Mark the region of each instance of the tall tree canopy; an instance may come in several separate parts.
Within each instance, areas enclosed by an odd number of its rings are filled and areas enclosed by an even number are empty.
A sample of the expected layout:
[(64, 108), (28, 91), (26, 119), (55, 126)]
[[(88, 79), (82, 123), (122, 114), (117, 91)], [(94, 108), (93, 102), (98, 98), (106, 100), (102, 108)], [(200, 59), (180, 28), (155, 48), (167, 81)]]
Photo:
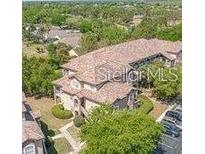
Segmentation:
[(171, 27), (163, 29), (157, 32), (156, 37), (159, 39), (166, 40), (177, 41), (181, 41), (182, 39), (182, 24), (181, 24)]
[(182, 69), (180, 65), (172, 69), (168, 68), (163, 69), (163, 78), (157, 78), (155, 79), (153, 85), (154, 83), (154, 91), (156, 95), (159, 99), (172, 99), (182, 94)]
[(43, 58), (32, 57), (30, 58), (26, 56), (23, 56), (23, 63), (22, 67), (23, 67), (22, 71), (23, 81), (23, 89), (25, 93), (32, 95), (52, 95), (53, 91), (53, 87), (52, 82), (53, 81), (60, 77), (60, 72), (55, 70), (50, 64), (49, 64), (47, 59)]
[(125, 110), (115, 110), (111, 108), (113, 107), (107, 106), (102, 106), (93, 110), (93, 111), (88, 118), (86, 123), (81, 127), (81, 136), (84, 141), (86, 141), (86, 148), (81, 152), (85, 154), (100, 153), (114, 153), (118, 154), (127, 153), (139, 154), (150, 153), (156, 148), (157, 143), (159, 140), (162, 132), (162, 128), (160, 124), (156, 123), (154, 119), (148, 115), (139, 112), (135, 110), (131, 111)]
[(154, 92), (157, 98), (162, 99), (172, 99), (179, 95), (181, 95), (182, 91), (182, 68), (180, 64), (174, 67), (166, 67), (164, 63), (159, 61), (158, 61), (153, 62), (153, 63), (142, 66), (139, 70), (142, 72), (141, 75), (140, 85), (144, 87), (149, 87), (154, 88)]

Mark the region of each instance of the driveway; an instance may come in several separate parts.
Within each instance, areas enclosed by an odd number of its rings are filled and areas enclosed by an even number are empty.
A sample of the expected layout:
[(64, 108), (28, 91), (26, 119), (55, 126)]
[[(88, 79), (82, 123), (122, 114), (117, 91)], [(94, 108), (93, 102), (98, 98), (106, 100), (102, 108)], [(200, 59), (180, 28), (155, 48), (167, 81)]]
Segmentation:
[(172, 137), (168, 135), (163, 134), (165, 135), (162, 136), (162, 140), (159, 143), (157, 148), (154, 152), (153, 154), (182, 154), (182, 135), (180, 135), (180, 136), (176, 138), (177, 137)]

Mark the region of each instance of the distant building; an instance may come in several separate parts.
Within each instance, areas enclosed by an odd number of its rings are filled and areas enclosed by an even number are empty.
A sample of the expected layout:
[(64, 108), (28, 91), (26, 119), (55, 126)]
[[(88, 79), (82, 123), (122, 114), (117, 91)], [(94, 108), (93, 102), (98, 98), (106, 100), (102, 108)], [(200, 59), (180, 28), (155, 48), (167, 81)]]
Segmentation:
[(78, 44), (82, 34), (81, 35), (80, 31), (76, 30), (66, 30), (59, 28), (61, 27), (56, 27), (52, 26), (49, 31), (44, 34), (44, 39), (47, 40), (52, 39), (56, 39), (57, 42), (62, 42), (66, 44), (67, 45), (72, 46), (70, 47), (75, 48)]

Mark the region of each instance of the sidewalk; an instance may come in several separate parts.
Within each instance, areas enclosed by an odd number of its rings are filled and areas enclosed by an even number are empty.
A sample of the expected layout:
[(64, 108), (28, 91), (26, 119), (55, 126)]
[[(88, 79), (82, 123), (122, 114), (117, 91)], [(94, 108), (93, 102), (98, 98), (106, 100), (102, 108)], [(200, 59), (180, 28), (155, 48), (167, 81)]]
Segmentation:
[(80, 151), (85, 142), (82, 143), (80, 142), (75, 141), (75, 140), (72, 136), (67, 130), (68, 128), (74, 125), (73, 122), (73, 121), (69, 123), (59, 129), (61, 133), (52, 137), (53, 140), (60, 138), (65, 137), (68, 142), (69, 142), (73, 149), (73, 151), (68, 154), (79, 154)]

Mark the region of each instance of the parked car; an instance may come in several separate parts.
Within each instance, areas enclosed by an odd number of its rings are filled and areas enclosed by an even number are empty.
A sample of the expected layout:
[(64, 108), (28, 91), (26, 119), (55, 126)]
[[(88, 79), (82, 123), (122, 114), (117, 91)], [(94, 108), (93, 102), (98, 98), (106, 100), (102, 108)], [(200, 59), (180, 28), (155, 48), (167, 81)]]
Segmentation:
[(170, 135), (174, 137), (178, 137), (180, 134), (180, 129), (174, 125), (164, 121), (162, 121), (161, 124), (163, 125), (164, 129), (164, 133)]
[(182, 113), (182, 105), (177, 105), (175, 109), (175, 111)]
[(165, 116), (162, 120), (162, 122), (166, 122), (174, 125), (180, 129), (181, 131), (182, 129), (182, 123), (176, 119), (172, 117)]
[(177, 111), (167, 111), (165, 116), (171, 117), (176, 119), (180, 121), (182, 121), (182, 113), (181, 113)]

